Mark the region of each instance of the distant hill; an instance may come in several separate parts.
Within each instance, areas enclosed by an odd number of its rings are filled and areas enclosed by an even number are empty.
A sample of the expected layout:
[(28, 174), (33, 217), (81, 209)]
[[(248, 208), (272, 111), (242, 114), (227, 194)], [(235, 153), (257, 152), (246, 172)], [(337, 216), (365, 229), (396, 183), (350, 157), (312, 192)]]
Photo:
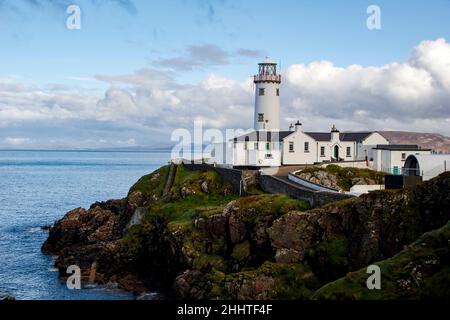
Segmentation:
[(418, 145), (422, 147), (430, 148), (438, 153), (450, 153), (450, 137), (444, 136), (440, 134), (430, 133), (411, 132), (399, 131), (379, 131), (385, 138), (389, 140), (391, 144), (411, 144)]

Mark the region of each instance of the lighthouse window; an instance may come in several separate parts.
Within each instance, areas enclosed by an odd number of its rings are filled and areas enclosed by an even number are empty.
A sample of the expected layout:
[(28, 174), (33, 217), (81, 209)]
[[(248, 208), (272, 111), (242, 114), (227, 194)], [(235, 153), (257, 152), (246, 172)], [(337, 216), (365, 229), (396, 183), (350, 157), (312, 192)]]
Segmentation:
[(264, 96), (265, 94), (265, 89), (264, 88), (260, 88), (259, 91), (259, 96)]
[(264, 113), (259, 113), (258, 116), (258, 122), (264, 122)]
[(304, 145), (304, 152), (307, 153), (309, 152), (309, 142), (305, 142)]
[(280, 90), (278, 87), (276, 90), (276, 95), (279, 96), (280, 94)]

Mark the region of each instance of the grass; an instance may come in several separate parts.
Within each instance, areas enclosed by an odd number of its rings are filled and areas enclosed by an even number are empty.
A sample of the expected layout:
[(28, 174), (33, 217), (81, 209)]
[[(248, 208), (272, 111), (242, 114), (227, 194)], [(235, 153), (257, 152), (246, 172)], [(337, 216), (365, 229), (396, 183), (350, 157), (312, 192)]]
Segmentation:
[(236, 205), (239, 209), (239, 215), (241, 220), (250, 222), (257, 216), (272, 216), (275, 218), (294, 210), (299, 211), (305, 211), (311, 208), (310, 207), (309, 203), (305, 201), (293, 199), (286, 195), (278, 194), (270, 195), (263, 195), (244, 197), (237, 200)]
[(250, 255), (250, 243), (247, 241), (244, 242), (236, 245), (235, 245), (232, 252), (231, 257), (236, 260), (239, 261), (243, 261), (247, 259)]
[(134, 191), (139, 191), (146, 195), (151, 193), (159, 196), (162, 195), (166, 179), (169, 172), (169, 166), (164, 166), (150, 174), (144, 176), (139, 179), (130, 189), (129, 193), (136, 192)]
[(209, 214), (222, 212), (225, 205), (231, 201), (237, 199), (236, 195), (223, 196), (219, 195), (194, 195), (172, 202), (159, 203), (151, 207), (151, 212), (161, 213), (167, 220), (170, 228), (177, 226), (187, 226), (191, 224), (193, 219), (201, 214), (204, 214), (210, 210)]

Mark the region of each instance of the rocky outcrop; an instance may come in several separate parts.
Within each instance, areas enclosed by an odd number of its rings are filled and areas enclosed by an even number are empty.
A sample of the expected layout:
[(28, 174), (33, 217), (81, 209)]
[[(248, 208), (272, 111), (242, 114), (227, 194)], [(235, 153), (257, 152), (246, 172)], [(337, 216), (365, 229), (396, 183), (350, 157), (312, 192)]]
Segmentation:
[[(190, 171), (177, 165), (170, 190), (163, 196), (169, 169), (165, 167), (140, 179), (131, 189), (126, 199), (95, 203), (88, 209), (77, 208), (69, 212), (49, 230), (49, 239), (43, 245), (44, 251), (58, 256), (56, 265), (64, 277), (67, 266), (74, 264), (81, 266), (84, 280), (102, 283), (114, 282), (124, 289), (141, 293), (158, 290), (164, 292), (166, 297), (176, 297), (180, 299), (309, 299), (321, 287), (371, 263), (393, 257), (425, 232), (440, 228), (450, 220), (450, 173), (444, 174), (413, 189), (380, 191), (330, 204), (313, 210), (304, 202), (292, 199), (285, 195), (262, 195), (239, 198), (236, 194), (229, 196), (229, 188), (215, 172)], [(412, 266), (410, 278), (398, 278), (399, 287), (405, 287), (420, 280), (433, 260)], [(441, 258), (440, 263), (448, 267), (448, 260)]]
[(349, 191), (352, 186), (357, 185), (373, 185), (382, 184), (385, 173), (377, 172), (368, 169), (348, 168), (340, 167), (336, 165), (329, 165), (325, 167), (308, 167), (296, 173), (298, 177), (305, 180), (325, 187), (337, 190)]
[(354, 272), (321, 288), (313, 295), (312, 299), (332, 299), (347, 300), (351, 299), (384, 300), (390, 299), (394, 300), (417, 299), (426, 300), (450, 298), (450, 286), (449, 267), (450, 247), (449, 243), (450, 235), (450, 222), (441, 228), (424, 234), (415, 242), (407, 246), (396, 255), (385, 260), (375, 262), (382, 274), (381, 290), (367, 290), (366, 284), (367, 274), (366, 268)]
[(7, 293), (3, 292), (0, 291), (0, 301), (12, 301), (16, 300), (15, 297)]

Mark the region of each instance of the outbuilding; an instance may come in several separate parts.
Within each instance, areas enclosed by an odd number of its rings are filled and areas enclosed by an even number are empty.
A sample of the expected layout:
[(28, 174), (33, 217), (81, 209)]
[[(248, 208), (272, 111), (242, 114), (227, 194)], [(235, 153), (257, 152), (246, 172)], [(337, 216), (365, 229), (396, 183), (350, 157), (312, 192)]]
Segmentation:
[(394, 175), (402, 175), (402, 169), (406, 160), (409, 155), (431, 155), (431, 149), (422, 148), (416, 145), (396, 145), (390, 144), (388, 145), (377, 145), (373, 150), (373, 169), (377, 171), (384, 172)]
[(416, 155), (414, 154), (407, 157), (403, 170), (405, 176), (421, 176), (423, 181), (429, 180), (437, 176), (442, 173), (450, 170), (450, 154), (446, 154)]

